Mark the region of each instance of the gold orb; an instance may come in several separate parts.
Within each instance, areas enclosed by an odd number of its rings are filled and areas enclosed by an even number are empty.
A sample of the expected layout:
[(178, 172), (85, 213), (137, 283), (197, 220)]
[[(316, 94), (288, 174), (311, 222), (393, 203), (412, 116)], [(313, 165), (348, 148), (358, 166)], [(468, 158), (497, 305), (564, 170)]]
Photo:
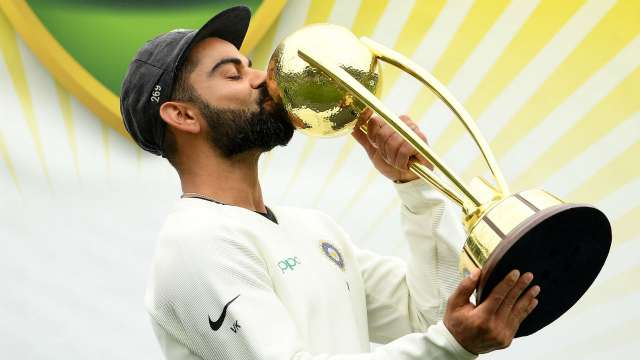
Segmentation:
[(267, 88), (271, 97), (278, 103), (283, 105), (295, 127), (307, 135), (323, 137), (338, 136), (352, 131), (359, 116), (367, 108), (359, 100), (320, 71), (303, 60), (298, 55), (298, 50), (302, 47), (322, 56), (326, 60), (336, 64), (352, 76), (375, 95), (379, 81), (379, 62), (369, 49), (356, 38), (348, 29), (333, 24), (314, 24), (300, 29), (283, 40), (273, 53), (268, 66)]

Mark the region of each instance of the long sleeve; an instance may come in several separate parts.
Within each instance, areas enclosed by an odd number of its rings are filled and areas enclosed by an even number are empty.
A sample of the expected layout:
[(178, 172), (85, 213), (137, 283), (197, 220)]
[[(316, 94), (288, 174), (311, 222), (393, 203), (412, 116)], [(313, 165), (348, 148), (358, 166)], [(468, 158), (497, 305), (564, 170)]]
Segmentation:
[(410, 247), (410, 257), (408, 262), (389, 256), (381, 256), (366, 250), (354, 249), (364, 281), (366, 292), (369, 334), (373, 342), (386, 343), (407, 333), (424, 331), (443, 318), (447, 300), (462, 278), (458, 270), (458, 256), (465, 238), (460, 222), (460, 217), (456, 212), (454, 206), (438, 192), (422, 181), (414, 181), (409, 183), (396, 185), (402, 204), (401, 215), (403, 230)]
[[(151, 315), (154, 329), (167, 359), (224, 359), (369, 360), (396, 359), (400, 360), (435, 359), (469, 359), (474, 357), (457, 344), (442, 323), (429, 327), (426, 332), (407, 335), (376, 349), (372, 353), (349, 354), (313, 354), (305, 348), (299, 334), (299, 325), (294, 322), (290, 313), (275, 292), (268, 268), (258, 248), (249, 242), (227, 238), (204, 236), (198, 231), (185, 231), (182, 226), (179, 234), (164, 234), (155, 256), (155, 266), (152, 273), (151, 286), (146, 295), (146, 306)], [(181, 239), (170, 239), (178, 235)]]
[(408, 183), (395, 185), (402, 202), (401, 215), (403, 230), (409, 245), (410, 253), (407, 272), (407, 281), (413, 297), (420, 311), (430, 324), (443, 317), (447, 301), (462, 279), (458, 266), (460, 253), (467, 238), (462, 226), (462, 214), (459, 208), (438, 191), (434, 189), (422, 180), (416, 180)]

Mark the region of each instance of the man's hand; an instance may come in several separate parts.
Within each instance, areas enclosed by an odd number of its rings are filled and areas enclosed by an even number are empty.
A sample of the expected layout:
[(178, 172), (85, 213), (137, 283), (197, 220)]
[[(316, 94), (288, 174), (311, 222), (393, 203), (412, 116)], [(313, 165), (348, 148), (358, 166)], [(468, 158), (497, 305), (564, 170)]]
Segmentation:
[(470, 352), (477, 354), (489, 352), (494, 350), (508, 347), (521, 323), (533, 310), (536, 306), (538, 301), (536, 297), (540, 291), (540, 287), (535, 285), (523, 294), (524, 290), (528, 287), (534, 276), (529, 272), (521, 276), (517, 270), (512, 271), (494, 288), (489, 296), (479, 306), (474, 306), (469, 299), (477, 285), (481, 270), (476, 270), (462, 281), (457, 289), (449, 298), (444, 319), (445, 326), (462, 346)]
[[(364, 148), (375, 167), (385, 176), (394, 181), (407, 182), (415, 179), (418, 177), (409, 170), (409, 161), (414, 155), (423, 164), (433, 170), (433, 166), (420, 156), (415, 149), (384, 121), (381, 117), (376, 115), (371, 116), (371, 111), (365, 111), (360, 117), (352, 135)], [(404, 121), (418, 136), (426, 142), (426, 137), (417, 126), (408, 116), (404, 115), (399, 118)], [(366, 135), (360, 128), (364, 123), (367, 130)]]

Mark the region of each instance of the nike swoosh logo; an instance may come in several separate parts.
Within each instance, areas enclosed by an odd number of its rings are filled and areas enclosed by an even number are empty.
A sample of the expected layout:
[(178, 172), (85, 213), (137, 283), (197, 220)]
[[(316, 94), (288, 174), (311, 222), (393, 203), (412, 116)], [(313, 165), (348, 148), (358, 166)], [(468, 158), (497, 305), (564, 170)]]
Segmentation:
[(210, 316), (208, 316), (209, 322), (209, 324), (212, 330), (217, 331), (222, 325), (224, 321), (226, 314), (227, 309), (230, 304), (240, 296), (241, 295), (237, 295), (237, 296), (228, 302), (223, 308), (223, 310), (219, 318), (214, 322), (211, 320)]

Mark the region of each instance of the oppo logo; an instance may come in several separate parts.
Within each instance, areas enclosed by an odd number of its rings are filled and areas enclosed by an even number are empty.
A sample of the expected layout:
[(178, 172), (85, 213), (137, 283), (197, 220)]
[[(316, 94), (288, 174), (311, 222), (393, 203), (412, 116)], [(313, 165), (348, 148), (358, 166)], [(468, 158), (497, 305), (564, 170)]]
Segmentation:
[(278, 262), (278, 266), (282, 272), (283, 274), (288, 270), (289, 270), (293, 271), (297, 265), (301, 263), (297, 257), (292, 257), (294, 258), (288, 258)]

